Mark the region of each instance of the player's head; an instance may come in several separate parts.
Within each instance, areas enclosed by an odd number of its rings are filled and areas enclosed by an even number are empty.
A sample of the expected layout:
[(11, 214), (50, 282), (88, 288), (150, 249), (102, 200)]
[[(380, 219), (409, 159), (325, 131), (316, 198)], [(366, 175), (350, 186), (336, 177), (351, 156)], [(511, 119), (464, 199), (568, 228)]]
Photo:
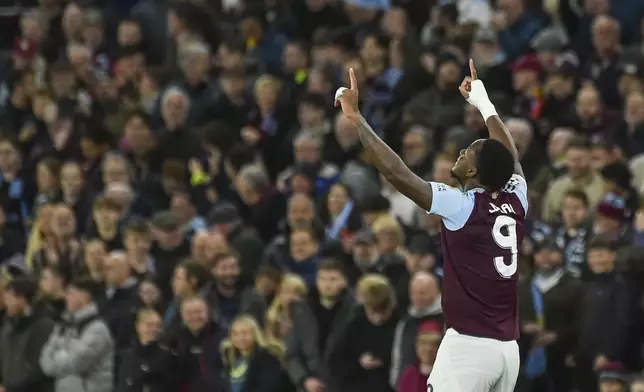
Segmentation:
[(510, 151), (499, 141), (492, 139), (478, 139), (471, 144), (467, 149), (461, 151), (459, 156), (452, 170), (452, 174), (463, 184), (470, 179), (474, 179), (483, 186), (492, 191), (500, 191), (508, 181), (514, 172), (514, 159)]

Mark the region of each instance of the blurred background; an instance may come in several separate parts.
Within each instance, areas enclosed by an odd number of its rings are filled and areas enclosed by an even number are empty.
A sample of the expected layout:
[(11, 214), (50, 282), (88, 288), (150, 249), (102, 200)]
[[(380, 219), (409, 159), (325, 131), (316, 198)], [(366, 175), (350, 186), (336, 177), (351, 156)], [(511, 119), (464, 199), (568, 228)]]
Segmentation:
[(2, 267), (0, 327), (0, 392), (341, 392), (345, 391), (424, 392), (442, 334), (440, 218), (426, 214), (377, 174), (361, 147), (355, 127), (332, 105), (335, 89), (346, 84), (350, 67), (358, 74), (362, 115), (418, 176), (457, 186), (450, 172), (459, 151), (488, 133), (482, 117), (457, 91), (471, 57), (516, 143), (529, 186), (530, 208), (521, 257), (520, 301), (522, 369), (516, 390), (542, 392), (644, 392), (644, 0), (246, 0), (136, 1), (1, 0), (0, 9), (0, 260)]

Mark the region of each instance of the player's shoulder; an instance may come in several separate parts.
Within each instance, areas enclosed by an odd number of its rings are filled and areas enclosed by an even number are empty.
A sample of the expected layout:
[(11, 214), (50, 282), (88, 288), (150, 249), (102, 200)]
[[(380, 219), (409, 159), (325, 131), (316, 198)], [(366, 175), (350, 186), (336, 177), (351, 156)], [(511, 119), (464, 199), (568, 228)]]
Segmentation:
[(528, 188), (527, 183), (524, 177), (518, 174), (513, 174), (502, 190), (502, 193), (511, 194), (515, 195), (518, 199), (524, 211), (524, 215), (527, 215), (529, 205), (528, 194)]
[(522, 190), (527, 188), (527, 183), (525, 179), (521, 175), (517, 174), (513, 174), (506, 184), (502, 190), (502, 192), (509, 193), (515, 193)]

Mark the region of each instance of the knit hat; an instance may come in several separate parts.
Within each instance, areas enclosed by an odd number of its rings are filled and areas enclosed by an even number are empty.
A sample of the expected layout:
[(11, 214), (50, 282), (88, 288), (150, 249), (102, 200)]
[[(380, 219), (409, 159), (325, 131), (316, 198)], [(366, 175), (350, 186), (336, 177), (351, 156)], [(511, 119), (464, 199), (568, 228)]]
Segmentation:
[(525, 55), (518, 58), (512, 65), (512, 71), (516, 73), (521, 71), (530, 70), (537, 73), (541, 73), (541, 65), (538, 59), (535, 55)]
[(616, 220), (620, 222), (624, 220), (628, 217), (628, 213), (624, 199), (614, 193), (609, 193), (597, 204), (597, 214), (610, 219)]
[(36, 55), (38, 51), (37, 43), (33, 41), (29, 40), (25, 38), (17, 38), (15, 42), (14, 41), (13, 53), (15, 56), (29, 60), (33, 59)]
[(561, 50), (566, 46), (567, 42), (567, 38), (563, 32), (555, 27), (550, 27), (543, 30), (536, 35), (531, 42), (531, 46), (538, 52), (557, 52)]
[(419, 326), (417, 335), (418, 339), (439, 340), (442, 336), (442, 329), (439, 323), (432, 321), (425, 321)]
[(625, 384), (629, 381), (624, 367), (621, 363), (617, 362), (610, 362), (601, 367), (600, 372), (599, 378), (600, 382), (606, 380), (612, 380), (621, 382)]

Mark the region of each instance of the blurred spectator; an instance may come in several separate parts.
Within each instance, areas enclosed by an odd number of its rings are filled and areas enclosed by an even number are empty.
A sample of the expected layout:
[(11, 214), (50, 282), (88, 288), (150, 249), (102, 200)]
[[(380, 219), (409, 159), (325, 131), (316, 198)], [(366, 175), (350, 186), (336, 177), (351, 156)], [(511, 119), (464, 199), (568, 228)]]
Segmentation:
[(227, 329), (234, 318), (238, 315), (244, 313), (252, 315), (259, 323), (263, 324), (265, 314), (267, 306), (266, 300), (257, 292), (251, 288), (246, 286), (246, 283), (240, 280), (241, 270), (239, 258), (236, 254), (230, 252), (219, 254), (215, 259), (211, 271), (212, 278), (214, 279), (214, 284), (207, 295), (208, 303), (211, 310), (211, 317), (219, 323), (221, 327)]
[(600, 176), (590, 167), (590, 145), (582, 139), (570, 143), (566, 151), (567, 159), (567, 174), (560, 177), (552, 183), (544, 199), (544, 204), (542, 214), (543, 218), (547, 221), (554, 221), (559, 212), (564, 193), (569, 187), (576, 186), (583, 188), (586, 193), (589, 200), (589, 206), (592, 208), (597, 204), (604, 194), (604, 188)]
[(95, 283), (85, 279), (74, 280), (68, 285), (66, 296), (66, 311), (63, 315), (63, 322), (57, 324), (42, 350), (39, 363), (44, 374), (55, 379), (55, 392), (72, 391), (85, 391), (108, 392), (113, 391), (114, 363), (114, 347), (108, 326), (99, 315), (98, 307), (94, 299), (97, 294)]
[(356, 314), (350, 322), (339, 338), (338, 346), (330, 353), (331, 368), (343, 389), (367, 389), (377, 391), (391, 391), (388, 371), (391, 361), (391, 350), (398, 318), (395, 312), (395, 294), (387, 279), (380, 275), (374, 274), (368, 274), (358, 282), (357, 291), (357, 297), (361, 306), (355, 310)]
[(320, 264), (317, 270), (316, 287), (310, 289), (307, 297), (300, 301), (294, 301), (291, 306), (291, 317), (293, 324), (286, 337), (286, 367), (291, 380), (297, 387), (299, 391), (306, 392), (327, 389), (333, 390), (341, 385), (330, 366), (338, 366), (332, 362), (330, 356), (338, 347), (341, 334), (344, 330), (354, 308), (355, 300), (347, 289), (347, 281), (341, 265), (336, 262), (329, 260)]
[(6, 318), (3, 324), (0, 355), (2, 366), (0, 374), (0, 384), (5, 391), (19, 390), (37, 390), (48, 391), (52, 390), (53, 385), (51, 381), (43, 372), (39, 363), (40, 354), (53, 328), (53, 322), (40, 313), (34, 312), (32, 307), (37, 291), (37, 285), (27, 278), (14, 278), (7, 286), (3, 294), (3, 302), (6, 309)]
[[(579, 280), (566, 271), (562, 251), (553, 240), (547, 239), (534, 250), (534, 270), (530, 279), (523, 279), (520, 286), (522, 337), (521, 344), (525, 354), (524, 383), (526, 388), (548, 388), (552, 386), (556, 391), (571, 390), (572, 382), (566, 362), (566, 356), (572, 351), (579, 330), (581, 297), (584, 291)], [(546, 366), (539, 370), (529, 362), (539, 355), (544, 355)]]
[(275, 297), (267, 311), (266, 318), (266, 324), (265, 329), (267, 338), (275, 340), (279, 342), (283, 342), (286, 335), (292, 326), (292, 321), (290, 313), (291, 303), (296, 300), (303, 300), (308, 291), (306, 283), (302, 278), (294, 274), (286, 274), (283, 278)]
[[(417, 356), (418, 345), (417, 340), (417, 334), (427, 322), (434, 322), (439, 328), (443, 321), (440, 291), (436, 277), (424, 272), (418, 272), (411, 277), (409, 292), (411, 305), (396, 327), (396, 332), (393, 344), (392, 359), (390, 374), (390, 384), (397, 390), (401, 390), (405, 382), (401, 382), (401, 377), (408, 367), (412, 365)], [(440, 334), (441, 330), (435, 332)]]
[(258, 324), (251, 316), (240, 316), (233, 321), (228, 339), (222, 341), (222, 355), (224, 359), (227, 372), (227, 382), (232, 390), (247, 391), (275, 392), (282, 391), (282, 369), (280, 359), (273, 353), (268, 345)]
[(574, 357), (578, 372), (577, 385), (579, 389), (591, 391), (597, 390), (596, 374), (593, 370), (603, 368), (607, 363), (613, 361), (621, 362), (625, 359), (627, 330), (631, 317), (628, 298), (628, 289), (624, 280), (620, 273), (615, 270), (615, 262), (616, 256), (613, 243), (609, 236), (597, 238), (590, 244), (588, 254), (588, 264), (593, 277), (585, 291), (582, 300), (580, 312), (581, 318), (581, 326)]
[(160, 316), (156, 311), (148, 309), (138, 311), (136, 322), (137, 344), (123, 353), (119, 373), (119, 379), (116, 385), (116, 392), (141, 391), (150, 391), (154, 392), (169, 390), (174, 387), (174, 375), (171, 370), (174, 358), (168, 347), (157, 341), (162, 327), (162, 321)]
[(225, 383), (221, 377), (223, 370), (223, 361), (218, 347), (225, 336), (225, 331), (211, 319), (207, 303), (199, 297), (189, 297), (181, 301), (180, 308), (182, 327), (178, 333), (173, 344), (178, 356), (178, 374), (179, 390), (185, 390), (189, 392), (195, 392), (199, 391), (210, 392), (219, 391)]
[(262, 256), (264, 246), (262, 241), (257, 232), (252, 228), (244, 226), (243, 221), (236, 207), (229, 203), (220, 203), (213, 208), (209, 215), (209, 222), (214, 231), (220, 233), (226, 237), (229, 244), (240, 256), (240, 261), (242, 265), (242, 273), (248, 277), (254, 276)]
[(419, 325), (416, 336), (415, 348), (416, 362), (411, 365), (405, 370), (401, 376), (397, 391), (410, 391), (425, 392), (428, 377), (431, 372), (442, 336), (442, 330), (440, 324), (430, 321), (426, 321)]

